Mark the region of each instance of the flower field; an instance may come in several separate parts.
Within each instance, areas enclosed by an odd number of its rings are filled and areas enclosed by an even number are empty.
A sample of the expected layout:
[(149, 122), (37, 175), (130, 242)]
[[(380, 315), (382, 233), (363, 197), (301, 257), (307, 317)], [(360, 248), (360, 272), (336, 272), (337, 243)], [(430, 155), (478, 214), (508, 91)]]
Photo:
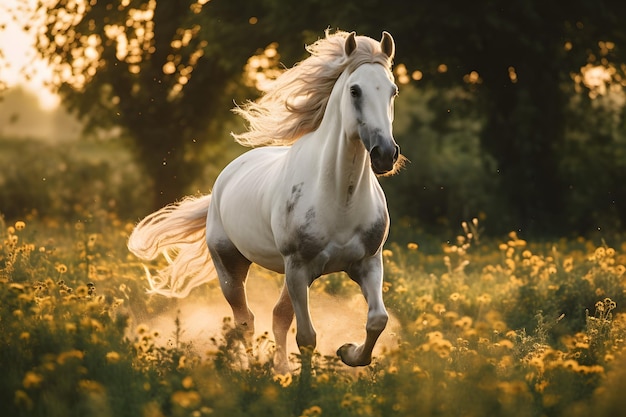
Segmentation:
[[(181, 416), (543, 416), (619, 415), (626, 405), (626, 360), (622, 355), (626, 333), (626, 243), (593, 242), (584, 239), (529, 243), (513, 233), (498, 240), (478, 238), (478, 222), (464, 224), (460, 236), (434, 250), (424, 250), (416, 243), (387, 245), (384, 254), (386, 265), (385, 298), (395, 324), (385, 331), (394, 335), (394, 343), (379, 349), (372, 365), (354, 370), (341, 364), (334, 355), (316, 353), (312, 370), (283, 375), (273, 374), (269, 360), (273, 346), (271, 334), (261, 333), (250, 350), (243, 351), (228, 318), (214, 317), (206, 323), (216, 335), (201, 341), (189, 335), (190, 322), (176, 315), (163, 329), (145, 318), (220, 296), (215, 284), (197, 290), (187, 302), (147, 295), (144, 269), (126, 250), (125, 241), (132, 227), (104, 211), (84, 221), (68, 223), (31, 216), (19, 221), (0, 221), (0, 368), (0, 403), (6, 416), (140, 416), (144, 417)], [(339, 304), (356, 296), (357, 288), (340, 274), (316, 281), (311, 294), (333, 297)], [(253, 274), (277, 287), (281, 278), (256, 268)], [(337, 322), (350, 327), (349, 316)], [(347, 340), (325, 340), (338, 346)], [(299, 359), (293, 354), (294, 369)]]

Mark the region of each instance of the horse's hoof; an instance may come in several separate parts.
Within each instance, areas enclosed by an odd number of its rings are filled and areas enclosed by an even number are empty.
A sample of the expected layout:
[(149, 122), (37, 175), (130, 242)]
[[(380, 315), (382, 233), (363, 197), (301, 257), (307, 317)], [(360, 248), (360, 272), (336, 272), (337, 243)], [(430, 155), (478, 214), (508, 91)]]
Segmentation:
[(354, 367), (359, 366), (365, 366), (371, 364), (371, 357), (367, 358), (360, 358), (358, 350), (359, 346), (354, 343), (347, 343), (342, 346), (337, 350), (337, 354), (340, 358), (346, 365)]
[(273, 371), (275, 375), (284, 375), (292, 373), (290, 367), (286, 354), (282, 352), (275, 352), (272, 362), (273, 364)]

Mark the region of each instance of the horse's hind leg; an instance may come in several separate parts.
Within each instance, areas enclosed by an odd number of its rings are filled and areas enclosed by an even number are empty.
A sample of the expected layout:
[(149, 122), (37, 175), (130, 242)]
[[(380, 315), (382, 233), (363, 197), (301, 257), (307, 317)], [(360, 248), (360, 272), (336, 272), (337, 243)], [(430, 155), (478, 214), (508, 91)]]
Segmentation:
[(277, 373), (284, 374), (288, 373), (289, 369), (286, 344), (288, 331), (293, 321), (294, 311), (287, 285), (284, 284), (280, 297), (273, 310), (273, 329), (276, 345), (276, 351), (274, 357), (274, 369)]
[(210, 253), (217, 272), (221, 288), (224, 295), (231, 307), (233, 312), (236, 328), (242, 331), (246, 343), (250, 343), (254, 332), (254, 316), (248, 305), (245, 285), (248, 272), (251, 262), (241, 254), (233, 244), (228, 240), (221, 240), (213, 243), (209, 237), (208, 241)]

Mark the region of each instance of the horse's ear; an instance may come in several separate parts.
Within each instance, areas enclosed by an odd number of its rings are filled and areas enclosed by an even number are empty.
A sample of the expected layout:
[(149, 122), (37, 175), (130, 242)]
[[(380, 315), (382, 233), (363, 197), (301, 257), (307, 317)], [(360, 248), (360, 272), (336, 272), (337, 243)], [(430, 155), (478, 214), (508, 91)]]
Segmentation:
[(384, 54), (385, 53), (389, 58), (393, 58), (395, 54), (395, 43), (392, 36), (387, 32), (383, 30), (381, 42), (381, 48)]
[(350, 33), (346, 39), (345, 46), (345, 50), (346, 56), (350, 56), (356, 48), (356, 31), (355, 33), (354, 31)]

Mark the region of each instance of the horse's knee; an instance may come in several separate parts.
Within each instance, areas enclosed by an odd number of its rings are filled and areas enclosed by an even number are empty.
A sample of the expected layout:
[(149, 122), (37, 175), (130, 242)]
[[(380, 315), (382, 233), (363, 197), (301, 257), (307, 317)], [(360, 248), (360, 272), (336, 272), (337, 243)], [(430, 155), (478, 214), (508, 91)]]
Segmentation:
[(388, 315), (386, 311), (381, 311), (377, 312), (371, 312), (368, 316), (366, 327), (366, 331), (378, 332), (382, 332), (385, 328), (387, 324), (388, 320)]
[(276, 338), (277, 343), (281, 339), (286, 337), (287, 334), (292, 322), (292, 315), (287, 315), (283, 313), (274, 310), (272, 325), (272, 330)]
[(290, 305), (278, 304), (273, 308), (273, 318), (274, 322), (287, 322), (291, 323), (293, 315), (293, 309)]

